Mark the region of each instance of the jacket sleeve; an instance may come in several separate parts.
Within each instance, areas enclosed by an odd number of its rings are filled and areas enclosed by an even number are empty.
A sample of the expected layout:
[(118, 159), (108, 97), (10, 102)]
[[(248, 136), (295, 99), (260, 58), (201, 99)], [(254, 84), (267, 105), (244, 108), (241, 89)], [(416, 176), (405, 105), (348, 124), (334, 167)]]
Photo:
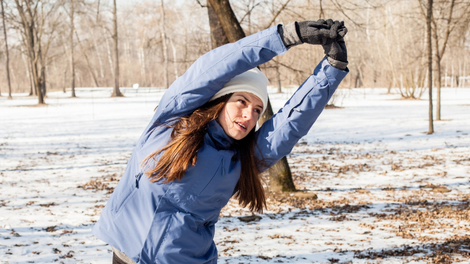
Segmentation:
[(270, 60), (277, 55), (285, 53), (286, 49), (277, 31), (278, 26), (275, 26), (244, 38), (234, 43), (227, 44), (217, 48), (205, 54), (195, 61), (189, 69), (170, 86), (161, 99), (157, 109), (149, 125), (145, 130), (144, 134), (148, 133), (157, 123), (161, 124), (171, 118), (182, 116), (190, 113), (207, 102), (216, 93), (231, 79), (235, 76)]
[(294, 146), (310, 129), (321, 113), (343, 78), (347, 75), (348, 70), (344, 71), (335, 68), (329, 64), (325, 57), (315, 69), (313, 74), (309, 76), (286, 103), (272, 118), (265, 122), (257, 132), (257, 149), (255, 155), (260, 160), (264, 160), (264, 164), (259, 166), (262, 172), (267, 169), (283, 157), (290, 153)]

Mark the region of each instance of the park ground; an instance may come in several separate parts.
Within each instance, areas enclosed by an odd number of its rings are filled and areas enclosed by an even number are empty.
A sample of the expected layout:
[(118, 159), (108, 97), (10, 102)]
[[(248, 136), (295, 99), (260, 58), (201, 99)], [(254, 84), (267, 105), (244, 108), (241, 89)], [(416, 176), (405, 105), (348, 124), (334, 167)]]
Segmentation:
[[(442, 120), (434, 123), (435, 134), (428, 135), (428, 102), (426, 96), (419, 100), (402, 100), (396, 90), (388, 95), (385, 89), (340, 89), (334, 102), (337, 107), (325, 110), (309, 133), (295, 147), (288, 157), (297, 189), (315, 195), (278, 194), (268, 193), (268, 209), (252, 221), (243, 221), (252, 214), (232, 200), (223, 210), (216, 228), (215, 241), (219, 251), (219, 263), (470, 263), (470, 214), (470, 88), (442, 89)], [(110, 89), (78, 89), (76, 98), (71, 98), (69, 93), (51, 92), (46, 99), (47, 106), (35, 106), (37, 98), (15, 93), (13, 101), (0, 96), (0, 263), (111, 263), (112, 248), (93, 236), (91, 230), (119, 179), (137, 139), (151, 117), (163, 89), (123, 89), (125, 98), (110, 98)], [(282, 94), (271, 93), (270, 98), (275, 109), (281, 107), (293, 91), (285, 88)]]

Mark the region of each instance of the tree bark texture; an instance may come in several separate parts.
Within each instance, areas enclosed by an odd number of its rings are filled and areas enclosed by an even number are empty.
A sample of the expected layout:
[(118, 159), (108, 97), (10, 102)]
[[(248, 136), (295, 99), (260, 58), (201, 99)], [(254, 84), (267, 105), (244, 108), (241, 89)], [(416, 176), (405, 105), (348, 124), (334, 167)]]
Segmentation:
[(3, 0), (0, 0), (1, 2), (2, 16), (3, 30), (5, 43), (6, 63), (7, 85), (8, 83), (8, 99), (12, 99), (11, 90), (10, 72), (9, 55), (8, 45), (6, 29), (5, 17), (4, 10), (4, 4)]
[(114, 67), (114, 87), (112, 97), (121, 97), (123, 96), (119, 88), (119, 57), (118, 40), (117, 19), (117, 11), (116, 0), (113, 0), (113, 37), (112, 35), (113, 41), (113, 45)]
[(211, 2), (207, 2), (208, 15), (209, 19), (210, 30), (211, 40), (211, 48), (214, 49), (225, 44), (229, 43), (229, 41), (216, 14), (210, 3)]
[(217, 16), (222, 27), (229, 42), (235, 42), (240, 39), (245, 37), (245, 34), (239, 23), (239, 22), (234, 13), (230, 5), (229, 0), (208, 0), (208, 2), (212, 7), (217, 15)]

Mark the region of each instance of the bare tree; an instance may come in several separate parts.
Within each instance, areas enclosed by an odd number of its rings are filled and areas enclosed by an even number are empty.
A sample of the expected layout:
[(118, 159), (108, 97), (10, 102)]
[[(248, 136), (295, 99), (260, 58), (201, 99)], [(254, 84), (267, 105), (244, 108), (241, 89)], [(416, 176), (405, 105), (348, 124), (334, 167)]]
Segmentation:
[[(46, 90), (46, 68), (48, 51), (53, 39), (53, 35), (55, 30), (60, 23), (60, 14), (56, 15), (53, 13), (57, 10), (58, 2), (48, 2), (29, 0), (15, 0), (16, 5), (19, 16), (19, 22), (23, 40), (29, 59), (34, 87), (38, 97), (38, 104), (45, 104), (44, 97)], [(43, 39), (47, 34), (47, 39), (43, 44)], [(44, 30), (48, 27), (47, 32)]]
[(113, 45), (114, 67), (114, 87), (112, 95), (112, 97), (121, 97), (123, 96), (119, 88), (119, 59), (118, 40), (117, 19), (117, 9), (116, 0), (113, 0), (113, 36), (112, 34), (113, 41)]
[(165, 88), (169, 88), (168, 64), (168, 49), (166, 32), (165, 21), (165, 17), (164, 0), (161, 0), (160, 5), (161, 18), (160, 25), (161, 31), (162, 45), (164, 61), (164, 82)]
[(9, 55), (8, 42), (6, 30), (5, 16), (4, 7), (4, 1), (2, 0), (0, 0), (1, 2), (2, 16), (3, 30), (5, 42), (5, 46), (6, 62), (6, 70), (8, 89), (8, 99), (12, 99), (11, 83), (10, 78), (10, 70)]
[[(210, 40), (211, 31), (205, 29), (208, 9), (194, 9), (197, 1), (166, 1), (162, 10), (160, 1), (145, 0), (118, 10), (119, 22), (119, 57), (116, 63), (114, 48), (113, 19), (105, 19), (113, 15), (113, 2), (94, 1), (88, 2), (74, 0), (74, 36), (70, 35), (70, 1), (42, 0), (4, 0), (4, 13), (8, 39), (10, 78), (12, 93), (34, 91), (30, 94), (38, 95), (38, 87), (70, 87), (71, 66), (71, 38), (76, 46), (74, 52), (75, 84), (111, 86), (116, 83), (115, 66), (119, 67), (118, 87), (131, 84), (132, 78), (139, 77), (139, 83), (149, 86), (165, 86), (177, 77), (179, 72), (183, 72), (200, 56), (209, 50), (211, 43), (216, 46), (227, 41), (220, 38), (226, 34), (215, 33), (216, 38)], [(424, 7), (419, 6), (426, 1), (340, 0), (325, 1), (301, 0), (240, 0), (230, 2), (241, 26), (247, 35), (278, 23), (322, 17), (345, 20), (350, 31), (347, 37), (351, 72), (341, 87), (388, 87), (390, 92), (398, 92), (404, 99), (416, 99), (426, 92), (428, 77), (426, 51), (427, 47), (426, 26)], [(466, 84), (464, 76), (469, 75), (468, 22), (468, 0), (434, 0), (432, 29), (433, 53), (433, 84), (438, 90), (440, 78), (455, 88)], [(324, 56), (322, 49), (303, 45), (293, 48), (289, 53), (260, 66), (270, 81), (278, 87), (288, 88), (298, 86), (310, 72), (316, 62)], [(169, 53), (166, 58), (169, 67), (175, 67), (165, 73), (164, 39)], [(7, 80), (3, 74), (0, 83), (6, 96)], [(21, 18), (21, 11), (11, 10), (19, 5), (23, 8), (26, 19)], [(26, 72), (28, 78), (17, 78), (19, 72)], [(451, 2), (456, 2), (449, 22)], [(23, 20), (32, 21), (32, 27), (28, 23), (24, 26)], [(161, 11), (164, 11), (164, 29), (163, 27)], [(25, 55), (27, 66), (21, 59)], [(51, 34), (56, 26), (58, 33)], [(446, 44), (446, 32), (450, 32)], [(46, 89), (41, 89), (43, 97)], [(61, 9), (65, 2), (67, 8)], [(441, 60), (441, 66), (435, 65)], [(215, 12), (216, 21), (220, 23)], [(191, 23), (192, 27), (184, 26)]]
[(41, 88), (41, 81), (39, 75), (40, 70), (37, 68), (39, 67), (38, 63), (41, 49), (39, 47), (37, 35), (38, 35), (37, 30), (38, 3), (33, 4), (29, 1), (20, 2), (20, 0), (15, 0), (15, 1), (21, 21), (21, 25), (23, 26), (23, 37), (27, 51), (28, 56), (33, 80), (34, 88), (38, 96), (38, 104), (45, 104), (43, 94)]
[(429, 134), (433, 134), (434, 132), (433, 121), (433, 114), (432, 91), (432, 35), (431, 37), (432, 30), (431, 28), (432, 24), (433, 4), (433, 0), (427, 0), (426, 24), (427, 40), (427, 46), (428, 78), (429, 100), (429, 129), (427, 133)]
[(76, 97), (75, 90), (75, 68), (74, 47), (74, 0), (70, 0), (70, 64), (71, 84), (71, 97)]
[[(437, 90), (436, 99), (436, 120), (441, 120), (441, 97), (442, 75), (442, 60), (450, 39), (451, 34), (459, 23), (459, 21), (463, 21), (465, 24), (465, 19), (468, 15), (470, 4), (467, 0), (461, 3), (458, 3), (454, 0), (449, 1), (441, 1), (437, 3), (437, 12), (433, 12), (432, 21), (433, 36), (435, 48), (434, 49), (436, 68), (436, 86)], [(455, 9), (457, 3), (458, 7), (458, 10)], [(440, 25), (443, 20), (444, 25)], [(457, 17), (457, 11), (460, 17)], [(441, 26), (444, 28), (440, 30)], [(433, 7), (436, 7), (435, 3)]]

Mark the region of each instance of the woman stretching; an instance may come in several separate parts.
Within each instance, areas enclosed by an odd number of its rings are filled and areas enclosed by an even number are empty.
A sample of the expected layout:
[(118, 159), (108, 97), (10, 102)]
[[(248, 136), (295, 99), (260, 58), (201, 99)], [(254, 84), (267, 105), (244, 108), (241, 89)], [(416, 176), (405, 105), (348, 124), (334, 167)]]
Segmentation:
[[(220, 211), (234, 195), (241, 205), (259, 213), (267, 205), (260, 174), (290, 152), (294, 146), (309, 130), (348, 71), (346, 47), (343, 38), (347, 31), (342, 22), (327, 20), (298, 22), (276, 26), (215, 49), (200, 57), (164, 94), (152, 119), (139, 139), (120, 181), (93, 229), (93, 234), (113, 247), (113, 263), (217, 263), (217, 250), (213, 238)], [(265, 110), (268, 102), (267, 86), (268, 80), (256, 67), (287, 51), (291, 47), (303, 43), (320, 45), (324, 48), (326, 56), (278, 113), (256, 130), (256, 123)]]

